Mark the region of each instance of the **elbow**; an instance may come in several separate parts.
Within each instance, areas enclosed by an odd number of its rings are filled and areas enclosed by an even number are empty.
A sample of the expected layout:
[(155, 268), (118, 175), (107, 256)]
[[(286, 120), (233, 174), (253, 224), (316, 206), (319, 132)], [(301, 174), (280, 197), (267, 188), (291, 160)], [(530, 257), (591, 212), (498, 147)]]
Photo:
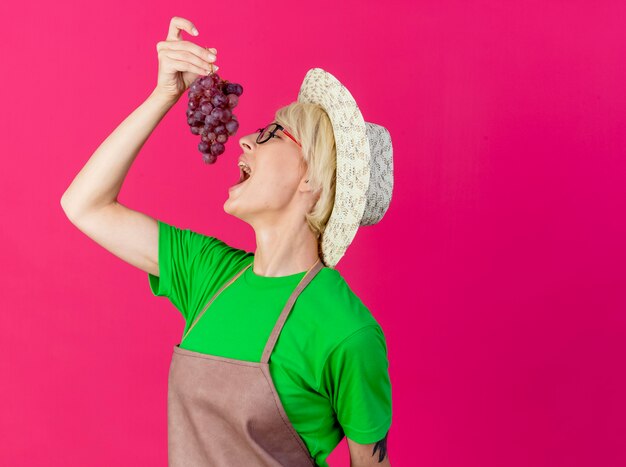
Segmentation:
[(67, 218), (72, 223), (74, 223), (73, 216), (67, 206), (64, 202), (64, 200), (62, 200), (61, 203), (61, 207)]
[(74, 211), (75, 212), (74, 208), (72, 208), (71, 202), (68, 200), (64, 194), (61, 199), (60, 203), (64, 213), (65, 213), (68, 219), (73, 223), (74, 223), (75, 215)]
[(64, 194), (61, 198), (60, 203), (63, 210), (67, 215), (69, 210), (69, 205), (68, 200), (67, 200), (65, 195)]
[(65, 213), (67, 214), (67, 210), (66, 206), (67, 204), (67, 200), (65, 199), (65, 195), (62, 195), (60, 203), (62, 208)]

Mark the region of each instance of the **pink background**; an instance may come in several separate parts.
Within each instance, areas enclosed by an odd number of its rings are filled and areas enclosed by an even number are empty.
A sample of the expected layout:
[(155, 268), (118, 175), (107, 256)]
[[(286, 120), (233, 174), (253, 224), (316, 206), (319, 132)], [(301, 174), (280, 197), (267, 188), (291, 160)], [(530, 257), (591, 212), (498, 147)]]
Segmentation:
[[(172, 346), (180, 341), (184, 321), (167, 299), (151, 296), (147, 274), (115, 257), (72, 226), (60, 207), (60, 196), (105, 137), (149, 95), (157, 80), (156, 42), (165, 39), (172, 15), (195, 21), (201, 35), (184, 39), (217, 49), (221, 76), (245, 87), (238, 111), (241, 137), (271, 119), (276, 108), (294, 101), (306, 70), (319, 66), (331, 72), (351, 90), (367, 120), (388, 127), (394, 143), (395, 184), (392, 204), (380, 225), (362, 229), (337, 268), (383, 326), (388, 342), (394, 409), (389, 441), (390, 458), (394, 466), (625, 466), (626, 318), (626, 221), (626, 91), (626, 9), (623, 2), (540, 1), (322, 2), (189, 2), (173, 8), (171, 2), (3, 2), (1, 153), (0, 186), (2, 190), (0, 341), (0, 465), (53, 466), (166, 465), (166, 409), (167, 377)], [(228, 188), (237, 178), (238, 145), (231, 139), (216, 166), (205, 166), (185, 121), (185, 95), (159, 125), (132, 167), (118, 199), (122, 204), (183, 228), (190, 228), (250, 250), (255, 246), (252, 228), (222, 211)], [(328, 458), (331, 465), (348, 466), (346, 440)]]

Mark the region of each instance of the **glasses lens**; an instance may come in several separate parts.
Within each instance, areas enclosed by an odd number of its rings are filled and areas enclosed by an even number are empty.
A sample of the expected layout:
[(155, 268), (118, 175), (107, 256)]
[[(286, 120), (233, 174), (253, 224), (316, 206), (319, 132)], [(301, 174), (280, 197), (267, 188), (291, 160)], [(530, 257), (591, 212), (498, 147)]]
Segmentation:
[(274, 124), (270, 124), (261, 131), (259, 135), (257, 140), (259, 143), (263, 143), (271, 138), (271, 133), (274, 132), (278, 125)]

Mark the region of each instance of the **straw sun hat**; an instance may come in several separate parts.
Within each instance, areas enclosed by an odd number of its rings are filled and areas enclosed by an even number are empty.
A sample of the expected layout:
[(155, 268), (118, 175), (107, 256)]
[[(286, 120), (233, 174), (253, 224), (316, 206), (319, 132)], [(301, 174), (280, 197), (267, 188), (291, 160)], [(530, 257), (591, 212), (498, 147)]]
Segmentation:
[(393, 151), (389, 132), (385, 127), (365, 121), (353, 96), (333, 75), (320, 68), (313, 68), (307, 72), (298, 94), (298, 102), (318, 104), (326, 111), (332, 124), (336, 147), (336, 190), (333, 210), (321, 238), (321, 259), (326, 267), (334, 268), (353, 240), (359, 227), (379, 223), (389, 206), (393, 187)]

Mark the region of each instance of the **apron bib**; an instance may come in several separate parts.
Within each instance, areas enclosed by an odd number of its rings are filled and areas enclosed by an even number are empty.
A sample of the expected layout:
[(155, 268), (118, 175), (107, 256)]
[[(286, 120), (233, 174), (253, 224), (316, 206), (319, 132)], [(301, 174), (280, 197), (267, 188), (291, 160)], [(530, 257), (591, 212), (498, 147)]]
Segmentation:
[[(303, 441), (289, 420), (277, 392), (269, 370), (269, 359), (284, 324), (299, 294), (323, 267), (320, 260), (308, 271), (294, 290), (281, 313), (265, 346), (260, 363), (200, 353), (174, 346), (168, 379), (168, 467), (188, 467), (205, 466), (228, 467), (236, 466), (303, 467), (316, 465)], [(253, 263), (240, 271), (217, 292), (196, 319), (183, 338), (188, 334), (217, 296), (230, 285)]]

